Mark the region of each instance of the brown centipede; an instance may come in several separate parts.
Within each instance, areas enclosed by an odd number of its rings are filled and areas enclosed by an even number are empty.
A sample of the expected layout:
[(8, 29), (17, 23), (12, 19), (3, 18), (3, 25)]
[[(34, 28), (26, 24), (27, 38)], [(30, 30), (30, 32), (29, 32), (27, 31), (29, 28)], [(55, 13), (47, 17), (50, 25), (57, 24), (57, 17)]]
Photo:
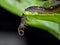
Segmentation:
[(44, 13), (45, 14), (50, 13), (54, 13), (58, 10), (60, 10), (60, 4), (52, 6), (51, 6), (48, 8), (41, 7), (37, 6), (32, 6), (26, 9), (25, 10), (25, 11), (29, 11), (33, 13), (33, 12)]
[[(25, 9), (25, 11), (29, 11), (33, 13), (36, 12), (45, 14), (49, 13), (47, 14), (54, 13), (59, 10), (60, 10), (60, 2), (59, 4), (52, 6), (48, 7), (48, 8), (36, 6), (32, 6)], [(24, 35), (24, 30), (25, 26), (26, 16), (23, 14), (21, 18), (21, 22), (18, 28), (19, 35), (22, 36)]]

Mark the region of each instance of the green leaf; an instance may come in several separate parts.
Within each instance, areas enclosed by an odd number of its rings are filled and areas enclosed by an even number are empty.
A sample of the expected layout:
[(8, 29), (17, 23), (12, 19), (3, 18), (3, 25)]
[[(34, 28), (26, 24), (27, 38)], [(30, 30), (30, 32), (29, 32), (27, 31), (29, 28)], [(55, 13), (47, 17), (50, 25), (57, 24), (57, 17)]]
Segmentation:
[(60, 40), (60, 28), (59, 30), (60, 27), (59, 26), (60, 24), (54, 22), (42, 20), (37, 20), (39, 19), (33, 18), (28, 16), (27, 18), (28, 20), (26, 22), (27, 24), (34, 27), (41, 28), (49, 32)]
[[(29, 12), (27, 12), (26, 14), (25, 9), (31, 6), (35, 6), (46, 7), (46, 8), (53, 5), (54, 4), (49, 3), (49, 0), (45, 1), (39, 0), (21, 0), (21, 2), (20, 2), (17, 0), (0, 0), (0, 6), (1, 6), (13, 13), (18, 14), (16, 15), (20, 16), (24, 13), (26, 15), (27, 21), (26, 19), (26, 24), (27, 24), (34, 27), (39, 28), (41, 28), (49, 32), (53, 35), (57, 37), (59, 40), (60, 38), (60, 20), (59, 22), (60, 18), (60, 14), (56, 14), (52, 15), (51, 13), (50, 17), (48, 14), (40, 14), (36, 13), (34, 14), (33, 12), (33, 14)], [(57, 12), (55, 13), (60, 13), (60, 10)]]
[(31, 1), (33, 0), (21, 0), (21, 2), (18, 2), (18, 0), (0, 0), (0, 5), (10, 11), (18, 15), (19, 16), (23, 15), (21, 14), (24, 13), (25, 9), (31, 6), (40, 6), (40, 5), (45, 3), (44, 1), (42, 4), (42, 2), (35, 0)]
[(59, 22), (60, 18), (60, 14), (38, 14), (36, 13), (34, 14), (30, 12), (27, 12), (23, 13), (27, 16), (27, 20), (26, 23), (31, 26), (44, 29), (45, 30), (49, 32), (55, 36), (60, 40), (60, 20)]

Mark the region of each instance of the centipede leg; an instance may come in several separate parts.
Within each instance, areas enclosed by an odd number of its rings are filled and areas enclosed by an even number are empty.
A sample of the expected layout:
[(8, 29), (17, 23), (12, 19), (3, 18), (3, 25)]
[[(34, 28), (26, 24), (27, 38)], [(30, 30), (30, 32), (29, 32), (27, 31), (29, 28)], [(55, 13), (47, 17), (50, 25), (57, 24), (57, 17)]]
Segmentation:
[(21, 20), (20, 24), (18, 28), (18, 32), (20, 36), (23, 36), (24, 35), (24, 31), (26, 19), (25, 15), (23, 14), (21, 18)]

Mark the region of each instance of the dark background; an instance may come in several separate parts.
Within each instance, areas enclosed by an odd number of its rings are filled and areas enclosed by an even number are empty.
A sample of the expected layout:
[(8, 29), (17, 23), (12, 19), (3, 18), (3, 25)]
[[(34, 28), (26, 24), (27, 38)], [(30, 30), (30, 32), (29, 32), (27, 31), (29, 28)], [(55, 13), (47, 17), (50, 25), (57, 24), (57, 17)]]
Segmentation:
[[(27, 26), (25, 30), (25, 35), (23, 36), (25, 36), (27, 40), (27, 44), (30, 45), (38, 45), (42, 44), (40, 45), (44, 44), (45, 45), (45, 44), (52, 45), (60, 45), (60, 44), (59, 40), (49, 33), (43, 30), (44, 29), (39, 29), (29, 26)], [(0, 32), (11, 32), (9, 33), (13, 32), (11, 33), (17, 33), (18, 34), (17, 28), (18, 28), (20, 21), (20, 17), (19, 17), (15, 14), (12, 13), (1, 7), (0, 8)]]

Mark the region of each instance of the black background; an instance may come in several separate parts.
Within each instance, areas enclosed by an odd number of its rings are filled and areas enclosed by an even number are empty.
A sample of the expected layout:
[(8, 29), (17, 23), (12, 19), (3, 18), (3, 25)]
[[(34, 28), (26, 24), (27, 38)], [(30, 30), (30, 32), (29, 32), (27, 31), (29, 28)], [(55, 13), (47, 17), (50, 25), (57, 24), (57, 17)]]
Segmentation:
[[(27, 39), (27, 41), (28, 45), (38, 45), (42, 44), (40, 45), (44, 44), (45, 45), (45, 44), (52, 45), (60, 45), (60, 44), (59, 40), (49, 33), (43, 30), (44, 29), (39, 29), (29, 26), (27, 26), (25, 30), (25, 35), (24, 35)], [(18, 34), (17, 28), (18, 28), (20, 21), (20, 17), (19, 17), (15, 14), (12, 13), (1, 7), (0, 8), (0, 32), (13, 32)]]

